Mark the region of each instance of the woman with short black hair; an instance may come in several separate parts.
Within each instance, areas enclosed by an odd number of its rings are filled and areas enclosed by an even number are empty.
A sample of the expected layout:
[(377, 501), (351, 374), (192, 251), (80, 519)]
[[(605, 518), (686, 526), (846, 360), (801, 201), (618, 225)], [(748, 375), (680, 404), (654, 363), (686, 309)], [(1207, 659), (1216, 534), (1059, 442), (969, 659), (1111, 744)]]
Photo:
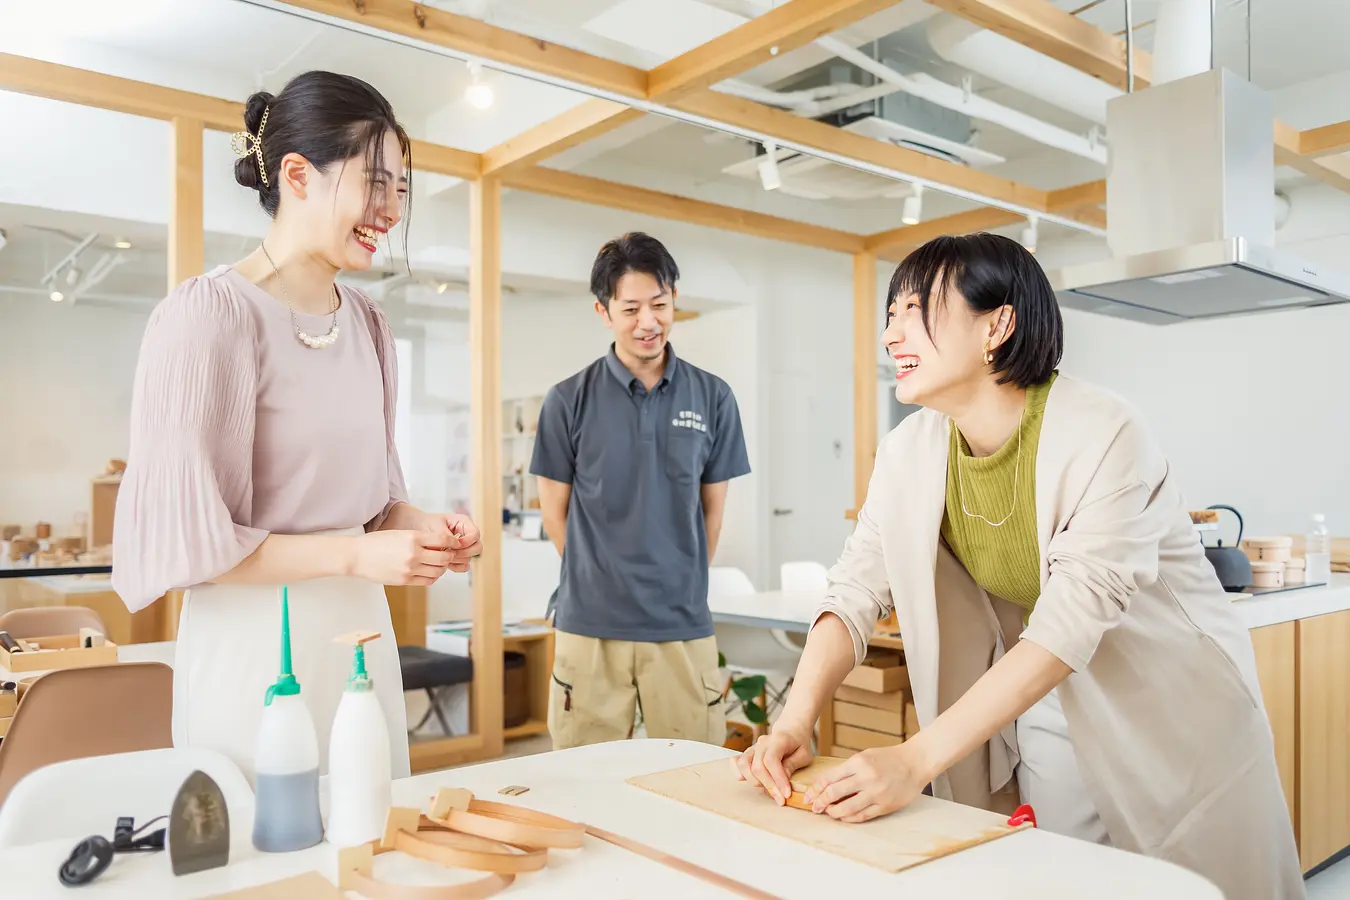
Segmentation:
[(897, 398), (926, 408), (910, 416), (882, 442), (857, 527), (830, 576), (827, 598), (815, 619), (786, 706), (771, 733), (737, 759), (737, 772), (784, 802), (791, 772), (810, 762), (813, 724), (848, 672), (862, 660), (875, 623), (894, 610), (900, 626), (920, 732), (897, 746), (862, 751), (818, 778), (805, 799), (816, 812), (856, 823), (900, 809), (923, 791), (974, 806), (1007, 810), (1028, 802), (1041, 828), (1170, 860), (1210, 878), (1230, 900), (1288, 900), (1305, 896), (1298, 860), (1259, 690), (1252, 643), (1195, 537), (1181, 491), (1136, 411), (1114, 395), (1057, 373), (1064, 337), (1054, 291), (1033, 256), (1009, 238), (979, 234), (935, 239), (905, 259), (891, 278), (885, 344), (896, 365)]
[(370, 269), (378, 243), (403, 217), (411, 160), (409, 139), (384, 96), (360, 79), (325, 71), (299, 74), (277, 95), (259, 91), (247, 100), (243, 130), (233, 136), (236, 181), (253, 192), (272, 222), (261, 245), (243, 260), (185, 281), (154, 309), (143, 340), (133, 389), (129, 463), (119, 491), (114, 532), (113, 586), (133, 612), (169, 591), (185, 588), (175, 647), (173, 733), (175, 746), (204, 746), (228, 754), (250, 778), (265, 690), (278, 674), (280, 585), (289, 585), (293, 668), (318, 731), (321, 770), (327, 771), (328, 732), (351, 665), (351, 648), (333, 640), (347, 631), (379, 631), (383, 637), (367, 646), (367, 665), (388, 726), (395, 778), (410, 772), (401, 672), (384, 585), (428, 585), (448, 570), (464, 572), (480, 548), (478, 531), (466, 516), (426, 513), (409, 504), (394, 439), (398, 363), (386, 315), (362, 292), (336, 282), (339, 271)]

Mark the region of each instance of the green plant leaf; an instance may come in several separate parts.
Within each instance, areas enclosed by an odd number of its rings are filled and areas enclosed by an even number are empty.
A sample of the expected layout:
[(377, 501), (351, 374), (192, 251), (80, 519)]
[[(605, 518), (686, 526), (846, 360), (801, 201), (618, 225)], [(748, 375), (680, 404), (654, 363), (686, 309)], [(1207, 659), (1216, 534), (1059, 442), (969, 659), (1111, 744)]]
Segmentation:
[(742, 708), (747, 718), (752, 724), (759, 725), (767, 724), (768, 720), (766, 712), (756, 703), (747, 701), (743, 704)]
[(762, 675), (755, 675), (733, 680), (732, 685), (733, 691), (738, 698), (748, 702), (757, 700), (766, 687), (766, 677)]
[(719, 651), (718, 656), (718, 668), (720, 669), (726, 667), (726, 659), (723, 653)]

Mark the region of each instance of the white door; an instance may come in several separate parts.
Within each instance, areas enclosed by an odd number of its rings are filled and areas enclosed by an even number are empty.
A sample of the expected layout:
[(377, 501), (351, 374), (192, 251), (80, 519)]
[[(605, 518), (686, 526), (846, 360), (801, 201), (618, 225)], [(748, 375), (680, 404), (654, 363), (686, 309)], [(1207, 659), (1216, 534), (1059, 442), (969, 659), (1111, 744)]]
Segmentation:
[(773, 375), (768, 433), (773, 435), (769, 452), (770, 556), (769, 585), (779, 588), (779, 568), (784, 561), (814, 560), (828, 566), (834, 563), (852, 526), (844, 517), (851, 501), (851, 461), (842, 440), (851, 430), (851, 400), (846, 396), (841, 403), (826, 404), (819, 384), (813, 384), (810, 375), (778, 372)]

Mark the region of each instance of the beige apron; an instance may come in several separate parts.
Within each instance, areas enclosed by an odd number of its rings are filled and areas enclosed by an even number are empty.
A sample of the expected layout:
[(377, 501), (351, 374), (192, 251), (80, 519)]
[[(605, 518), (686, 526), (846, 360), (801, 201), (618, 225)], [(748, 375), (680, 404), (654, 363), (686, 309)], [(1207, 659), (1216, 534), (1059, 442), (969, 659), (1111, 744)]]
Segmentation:
[[(281, 587), (207, 584), (185, 592), (175, 650), (172, 730), (175, 747), (209, 747), (230, 757), (253, 783), (255, 746), (266, 690), (279, 673)], [(393, 778), (410, 775), (405, 707), (398, 653), (384, 588), (356, 578), (327, 578), (291, 584), (289, 598), (293, 668), (318, 734), (321, 775), (327, 773), (330, 729), (351, 668), (352, 646), (334, 642), (336, 636), (358, 630), (379, 631), (382, 637), (366, 645), (366, 664), (388, 724)]]

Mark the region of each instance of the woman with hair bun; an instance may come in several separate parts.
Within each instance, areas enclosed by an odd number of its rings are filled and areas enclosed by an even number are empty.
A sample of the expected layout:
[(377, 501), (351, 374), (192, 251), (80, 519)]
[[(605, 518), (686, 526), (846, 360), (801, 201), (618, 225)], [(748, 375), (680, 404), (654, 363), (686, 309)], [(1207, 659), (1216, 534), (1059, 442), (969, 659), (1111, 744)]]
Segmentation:
[(243, 260), (182, 282), (153, 312), (141, 346), (132, 399), (130, 453), (116, 508), (113, 585), (133, 612), (170, 590), (186, 588), (175, 650), (173, 730), (175, 746), (206, 746), (226, 753), (249, 775), (265, 690), (278, 674), (279, 586), (289, 585), (293, 669), (320, 734), (321, 771), (327, 772), (328, 731), (350, 666), (351, 650), (333, 639), (347, 631), (379, 631), (383, 637), (367, 646), (367, 664), (388, 723), (395, 777), (408, 774), (406, 720), (397, 650), (383, 585), (429, 585), (448, 570), (463, 572), (481, 549), (478, 530), (466, 516), (426, 513), (409, 504), (394, 439), (397, 362), (393, 337), (384, 313), (361, 292), (336, 282), (339, 271), (369, 269), (379, 240), (402, 219), (409, 183), (410, 141), (386, 99), (362, 80), (326, 72), (308, 72), (290, 81), (278, 96), (260, 91), (247, 100), (244, 131), (234, 135), (237, 183), (253, 191), (272, 222), (261, 245)]

